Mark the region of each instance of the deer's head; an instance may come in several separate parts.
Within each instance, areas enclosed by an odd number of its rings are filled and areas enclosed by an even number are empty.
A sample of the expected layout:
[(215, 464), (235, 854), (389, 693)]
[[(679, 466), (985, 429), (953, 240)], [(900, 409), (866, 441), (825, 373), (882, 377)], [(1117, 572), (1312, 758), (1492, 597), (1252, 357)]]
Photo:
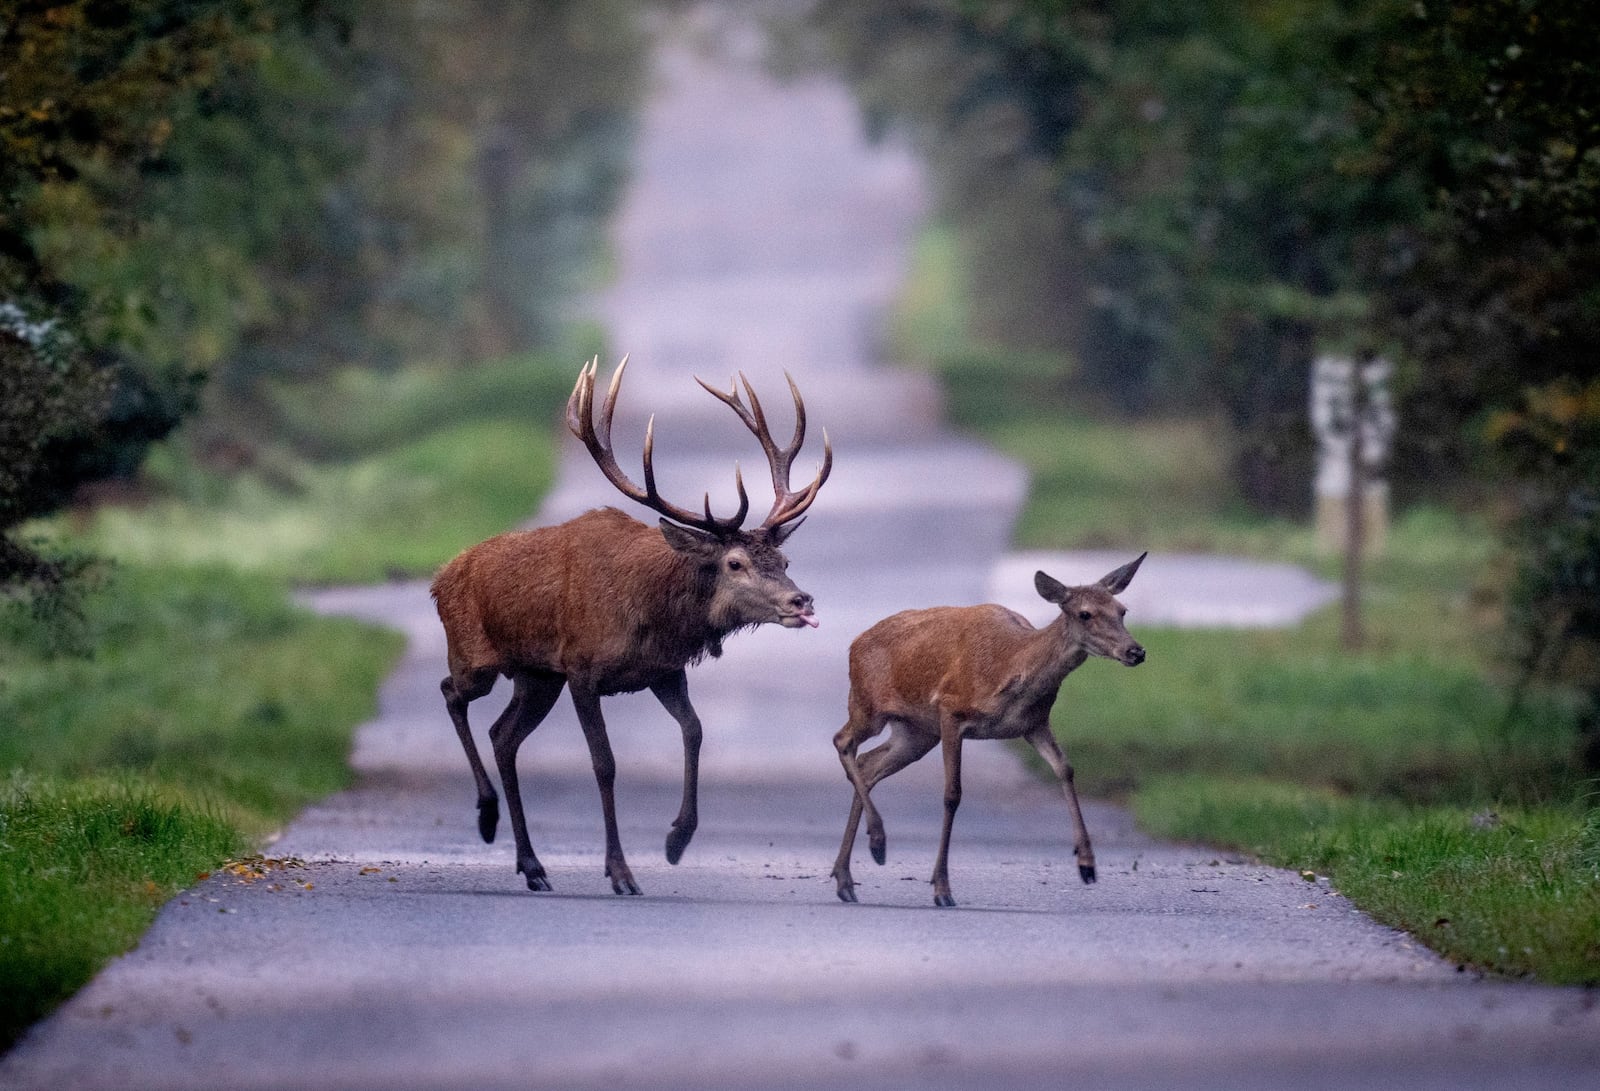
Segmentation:
[(707, 391), (729, 406), (759, 441), (770, 467), (775, 500), (763, 524), (748, 530), (742, 528), (750, 503), (737, 465), (735, 477), (740, 506), (732, 517), (714, 517), (707, 494), (701, 514), (668, 502), (657, 491), (653, 463), (653, 415), (646, 430), (643, 453), (643, 489), (620, 471), (610, 441), (611, 421), (627, 361), (626, 356), (613, 375), (597, 421), (593, 406), (598, 357), (583, 368), (568, 404), (568, 426), (585, 445), (603, 473), (622, 494), (659, 512), (662, 535), (671, 548), (695, 560), (710, 586), (709, 620), (715, 628), (725, 631), (772, 622), (789, 628), (816, 627), (812, 596), (798, 588), (787, 574), (788, 562), (780, 547), (799, 525), (831, 471), (831, 446), (824, 431), (824, 458), (813, 483), (795, 493), (789, 486), (790, 465), (803, 443), (806, 426), (804, 403), (793, 380), (786, 375), (794, 402), (796, 422), (791, 444), (780, 448), (772, 438), (760, 402), (746, 377), (739, 375), (750, 403), (743, 401), (736, 384), (725, 394), (696, 379)]
[(1147, 554), (1142, 554), (1137, 559), (1110, 572), (1094, 585), (1067, 586), (1042, 571), (1035, 572), (1035, 587), (1042, 598), (1061, 607), (1069, 635), (1090, 655), (1113, 659), (1128, 666), (1137, 666), (1145, 660), (1145, 650), (1127, 631), (1124, 624), (1125, 608), (1115, 597), (1127, 587)]

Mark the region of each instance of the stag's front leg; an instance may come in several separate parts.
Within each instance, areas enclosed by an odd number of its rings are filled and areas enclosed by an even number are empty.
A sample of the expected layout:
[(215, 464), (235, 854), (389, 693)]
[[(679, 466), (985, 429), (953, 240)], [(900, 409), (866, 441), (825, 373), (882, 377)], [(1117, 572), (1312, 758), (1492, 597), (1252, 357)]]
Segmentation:
[(546, 716), (564, 685), (564, 678), (558, 676), (516, 677), (513, 702), (490, 729), (490, 739), (509, 809), (517, 856), (517, 871), (524, 876), (530, 891), (551, 891), (545, 870), (533, 850), (528, 832), (516, 766), (516, 756), (521, 745)]
[(961, 799), (961, 758), (962, 736), (951, 718), (945, 716), (941, 724), (941, 740), (943, 744), (944, 768), (944, 814), (939, 847), (932, 879), (935, 905), (942, 907), (955, 907), (948, 879), (948, 853), (954, 818)]
[(634, 879), (622, 851), (616, 816), (614, 795), (615, 763), (602, 715), (598, 695), (588, 687), (571, 684), (572, 699), (590, 751), (592, 763), (601, 798), (606, 837), (605, 872), (616, 894), (640, 895), (641, 891)]
[(686, 671), (679, 670), (653, 684), (650, 688), (657, 698), (679, 725), (682, 733), (684, 754), (683, 794), (679, 814), (673, 822), (666, 839), (665, 851), (668, 862), (676, 866), (696, 830), (698, 822), (697, 803), (698, 761), (702, 738), (701, 723), (688, 698)]
[(1074, 848), (1081, 879), (1086, 885), (1096, 882), (1095, 859), (1075, 789), (1073, 771), (1046, 722), (1024, 736), (1050, 766), (1058, 778), (1068, 805), (1074, 833)]

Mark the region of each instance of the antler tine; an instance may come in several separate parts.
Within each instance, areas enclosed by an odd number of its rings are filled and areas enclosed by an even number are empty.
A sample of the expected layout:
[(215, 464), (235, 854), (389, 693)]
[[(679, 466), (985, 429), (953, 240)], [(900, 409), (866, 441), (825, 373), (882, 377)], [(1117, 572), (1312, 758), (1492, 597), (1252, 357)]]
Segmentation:
[(832, 464), (831, 442), (824, 428), (824, 458), (817, 474), (812, 483), (798, 493), (789, 495), (782, 504), (775, 502), (773, 511), (763, 526), (774, 527), (795, 521), (804, 515), (811, 505), (831, 472)]
[(643, 453), (644, 489), (639, 488), (620, 468), (611, 445), (611, 427), (622, 378), (628, 359), (624, 355), (610, 382), (597, 425), (593, 411), (594, 390), (598, 369), (597, 355), (581, 369), (567, 408), (568, 428), (582, 441), (603, 474), (623, 495), (678, 523), (712, 533), (721, 533), (739, 528), (748, 510), (748, 498), (736, 466), (736, 484), (740, 498), (739, 513), (731, 519), (718, 519), (710, 513), (709, 493), (706, 497), (704, 517), (666, 501), (657, 490), (653, 464), (653, 415), (647, 424)]
[[(720, 401), (729, 406), (758, 440), (769, 463), (775, 496), (772, 509), (762, 525), (762, 529), (771, 529), (799, 518), (810, 505), (831, 470), (831, 447), (825, 431), (825, 458), (817, 478), (799, 493), (791, 490), (789, 483), (792, 462), (803, 444), (807, 421), (803, 399), (791, 375), (785, 371), (795, 408), (795, 430), (790, 445), (780, 448), (774, 440), (755, 389), (745, 374), (740, 371), (726, 394), (697, 377), (699, 384)], [(748, 406), (738, 393), (741, 382), (750, 401)]]

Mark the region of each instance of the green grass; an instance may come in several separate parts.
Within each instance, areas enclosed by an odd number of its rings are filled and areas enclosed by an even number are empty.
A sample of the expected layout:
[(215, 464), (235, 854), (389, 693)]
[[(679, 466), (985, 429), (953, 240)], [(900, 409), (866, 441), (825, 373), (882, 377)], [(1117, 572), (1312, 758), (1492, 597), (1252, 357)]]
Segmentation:
[[(1557, 689), (1533, 689), (1513, 715), (1509, 657), (1500, 623), (1496, 543), (1481, 516), (1426, 507), (1398, 514), (1383, 554), (1368, 560), (1362, 598), (1367, 644), (1359, 654), (1342, 649), (1336, 607), (1282, 631), (1179, 631), (1128, 623), (1150, 652), (1137, 671), (1093, 660), (1066, 681), (1053, 722), (1085, 790), (1129, 800), (1142, 824), (1158, 834), (1252, 852), (1275, 864), (1324, 874), (1356, 904), (1464, 964), (1554, 982), (1600, 984), (1600, 810), (1578, 759), (1579, 701)], [(1337, 579), (1340, 559), (1320, 553), (1310, 526), (1249, 512), (1229, 480), (1217, 423), (1201, 418), (1130, 421), (1096, 420), (1070, 391), (1072, 360), (1001, 352), (967, 338), (958, 250), (947, 233), (932, 232), (920, 246), (893, 327), (899, 357), (942, 376), (951, 422), (986, 439), (1028, 466), (1033, 486), (1015, 535), (1020, 547), (1216, 552), (1291, 561)]]
[(1576, 806), (1468, 810), (1461, 807), (1420, 807), (1389, 800), (1345, 796), (1295, 784), (1188, 777), (1164, 779), (1135, 797), (1135, 812), (1142, 825), (1163, 836), (1225, 844), (1251, 852), (1271, 863), (1328, 876), (1333, 887), (1384, 923), (1409, 931), (1457, 962), (1508, 976), (1532, 976), (1556, 984), (1595, 984), (1600, 978), (1600, 812)]
[(313, 387), (279, 389), (275, 405), (281, 433), (278, 444), (262, 449), (250, 470), (225, 477), (198, 468), (175, 447), (158, 452), (150, 462), (155, 498), (141, 504), (106, 506), (74, 519), (56, 518), (36, 530), (97, 554), (136, 564), (223, 565), (299, 584), (348, 583), (427, 575), (461, 549), (526, 519), (552, 482), (557, 455), (556, 422), (579, 363), (530, 354), (472, 368), (416, 367), (392, 374), (352, 372)]
[(8, 771), (0, 800), (0, 1048), (82, 984), (104, 961), (131, 946), (169, 895), (289, 819), (301, 806), (349, 783), (346, 762), (353, 728), (374, 712), (376, 687), (401, 649), (399, 636), (346, 620), (318, 618), (289, 604), (279, 581), (220, 568), (150, 568), (115, 566), (86, 597), (72, 641), (94, 650), (88, 655), (64, 655), (17, 603), (0, 612), (0, 768)]
[(16, 777), (0, 787), (0, 1006), (0, 1049), (4, 1049), (27, 1027), (73, 993), (107, 961), (136, 943), (163, 902), (194, 880), (195, 874), (244, 849), (239, 829), (203, 806), (175, 801), (137, 781), (64, 783), (52, 778), (30, 780)]
[(553, 478), (555, 454), (551, 427), (525, 422), (492, 420), (451, 425), (395, 448), (345, 462), (299, 465), (292, 490), (251, 475), (235, 480), (222, 501), (203, 505), (173, 498), (138, 507), (102, 508), (77, 541), (95, 552), (129, 562), (225, 565), (300, 583), (372, 582), (394, 577), (426, 575), (461, 549), (510, 526), (531, 514)]

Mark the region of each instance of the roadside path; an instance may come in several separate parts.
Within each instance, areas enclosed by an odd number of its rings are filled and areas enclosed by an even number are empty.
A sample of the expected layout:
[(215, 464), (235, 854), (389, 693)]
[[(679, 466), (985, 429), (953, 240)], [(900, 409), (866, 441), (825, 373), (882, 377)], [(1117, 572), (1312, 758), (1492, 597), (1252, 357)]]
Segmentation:
[[(656, 411), (664, 492), (728, 489), (733, 453), (750, 460), (749, 437), (690, 380), (745, 369), (777, 413), (788, 367), (836, 443), (835, 475), (788, 550), (796, 582), (817, 596), (821, 630), (743, 633), (689, 678), (706, 730), (700, 831), (679, 867), (665, 865), (660, 844), (678, 804), (677, 729), (648, 696), (608, 700), (624, 843), (645, 897), (616, 898), (601, 873), (601, 821), (587, 754), (565, 700), (521, 751), (531, 828), (556, 892), (533, 896), (514, 873), (509, 835), (486, 847), (476, 837), (471, 781), (439, 698), (443, 642), (422, 583), (316, 594), (317, 608), (388, 621), (412, 639), (354, 750), (359, 786), (306, 811), (269, 851), (309, 862), (252, 884), (218, 875), (169, 904), (140, 948), (116, 962), (0, 1063), (0, 1088), (1034, 1087), (1045, 1081), (1097, 1088), (1600, 1087), (1600, 1022), (1590, 993), (1472, 981), (1315, 883), (1203, 849), (1152, 842), (1112, 806), (1086, 807), (1101, 867), (1097, 886), (1077, 882), (1064, 805), (997, 743), (969, 746), (951, 869), (960, 910), (935, 910), (928, 885), (940, 810), (936, 755), (880, 786), (891, 856), (883, 869), (858, 854), (859, 906), (837, 903), (828, 874), (850, 797), (829, 743), (843, 716), (845, 647), (868, 622), (905, 606), (984, 600), (1026, 483), (1015, 465), (939, 430), (933, 392), (913, 379), (872, 369), (874, 323), (897, 278), (923, 202), (914, 162), (900, 150), (865, 145), (845, 91), (822, 79), (777, 86), (754, 63), (760, 40), (743, 24), (719, 25), (700, 10), (667, 28), (641, 144), (638, 177), (618, 227), (620, 279), (604, 306), (612, 343), (634, 355), (616, 449), (637, 451), (643, 412)], [(582, 452), (569, 450), (540, 522), (614, 500)], [(1089, 664), (1067, 687), (1118, 684), (1118, 667)], [(472, 708), (481, 735), (495, 713), (487, 699)]]

